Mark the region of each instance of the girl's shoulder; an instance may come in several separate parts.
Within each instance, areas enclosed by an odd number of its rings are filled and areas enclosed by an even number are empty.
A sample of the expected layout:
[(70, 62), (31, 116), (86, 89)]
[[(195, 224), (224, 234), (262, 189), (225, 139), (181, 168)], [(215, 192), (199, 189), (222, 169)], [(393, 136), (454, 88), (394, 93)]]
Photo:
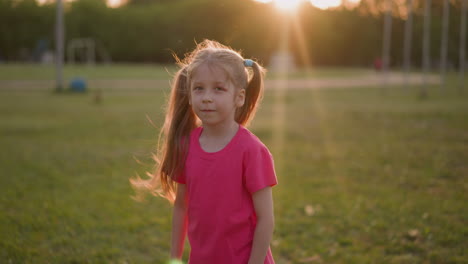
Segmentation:
[(253, 133), (247, 129), (242, 127), (240, 133), (242, 133), (242, 139), (240, 140), (242, 143), (241, 151), (242, 151), (243, 160), (244, 164), (256, 164), (253, 166), (259, 167), (260, 166), (268, 167), (272, 166), (273, 162), (273, 156), (267, 146)]
[(239, 129), (240, 137), (240, 141), (243, 146), (250, 150), (267, 149), (265, 145), (256, 135), (246, 128), (242, 126), (241, 125)]

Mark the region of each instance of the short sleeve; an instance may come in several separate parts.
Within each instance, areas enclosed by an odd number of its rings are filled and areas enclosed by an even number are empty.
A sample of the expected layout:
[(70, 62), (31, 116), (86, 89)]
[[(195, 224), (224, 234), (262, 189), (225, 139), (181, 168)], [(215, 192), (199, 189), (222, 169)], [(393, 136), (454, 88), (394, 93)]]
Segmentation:
[(183, 170), (183, 171), (175, 175), (174, 174), (173, 181), (174, 181), (180, 184), (186, 184), (186, 179), (185, 170)]
[(252, 194), (264, 188), (273, 186), (277, 184), (277, 180), (274, 168), (274, 163), (273, 158), (271, 154), (267, 148), (263, 145), (259, 145), (254, 148), (251, 148), (245, 153), (243, 162), (244, 164), (244, 184), (248, 191)]

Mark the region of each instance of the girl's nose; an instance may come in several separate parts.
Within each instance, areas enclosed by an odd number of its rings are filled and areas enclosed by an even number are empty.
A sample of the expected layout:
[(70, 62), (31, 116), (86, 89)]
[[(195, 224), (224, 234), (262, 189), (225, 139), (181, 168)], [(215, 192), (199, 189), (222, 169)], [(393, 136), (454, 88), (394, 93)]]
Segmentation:
[(202, 99), (202, 102), (205, 103), (211, 103), (212, 101), (211, 95), (209, 93), (205, 93)]

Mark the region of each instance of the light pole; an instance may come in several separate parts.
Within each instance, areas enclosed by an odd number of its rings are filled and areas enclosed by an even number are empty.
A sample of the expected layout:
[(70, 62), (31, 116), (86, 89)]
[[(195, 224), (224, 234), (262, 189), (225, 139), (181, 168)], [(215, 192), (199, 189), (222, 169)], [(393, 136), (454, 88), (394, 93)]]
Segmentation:
[(460, 67), (459, 70), (459, 92), (461, 93), (463, 89), (464, 85), (464, 79), (465, 63), (465, 59), (466, 37), (466, 14), (467, 2), (468, 0), (460, 0), (462, 1), (461, 10), (461, 18), (460, 37), (459, 58)]
[(423, 41), (423, 50), (422, 59), (423, 69), (422, 84), (420, 94), (420, 98), (426, 98), (427, 96), (427, 75), (429, 71), (430, 65), (430, 55), (429, 57), (430, 49), (430, 31), (431, 9), (431, 0), (427, 0), (425, 1), (424, 22), (424, 27), (423, 32), (424, 30)]
[(442, 33), (441, 52), (441, 62), (440, 66), (441, 84), (441, 89), (445, 88), (446, 83), (447, 53), (448, 42), (449, 20), (449, 0), (444, 0), (443, 19)]
[(411, 59), (411, 53), (412, 37), (413, 17), (413, 13), (412, 9), (413, 5), (413, 0), (407, 0), (407, 11), (408, 15), (407, 19), (405, 23), (404, 40), (404, 55), (403, 53), (404, 61), (404, 87), (408, 89), (408, 81), (411, 64), (410, 65)]
[(64, 51), (64, 28), (63, 9), (63, 5), (62, 0), (56, 0), (56, 17), (55, 32), (56, 50), (55, 54), (56, 74), (56, 91), (59, 92), (63, 91), (63, 73)]
[(384, 19), (384, 30), (383, 35), (384, 33), (383, 40), (382, 49), (383, 55), (382, 53), (383, 73), (383, 82), (382, 86), (383, 88), (387, 85), (387, 81), (390, 62), (391, 37), (392, 25), (392, 0), (386, 0), (386, 11)]

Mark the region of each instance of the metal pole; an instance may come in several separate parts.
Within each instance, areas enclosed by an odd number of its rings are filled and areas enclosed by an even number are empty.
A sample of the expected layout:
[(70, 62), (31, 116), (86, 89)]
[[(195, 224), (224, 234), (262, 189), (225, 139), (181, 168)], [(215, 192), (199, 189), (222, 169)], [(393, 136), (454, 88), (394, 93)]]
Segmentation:
[(64, 49), (64, 34), (63, 7), (62, 0), (57, 0), (56, 5), (56, 23), (55, 27), (56, 49), (56, 60), (55, 58), (56, 66), (56, 91), (60, 93), (63, 89), (63, 71)]
[(383, 48), (382, 46), (383, 54), (382, 56), (383, 60), (383, 82), (382, 87), (385, 87), (387, 84), (388, 73), (390, 61), (391, 36), (392, 24), (392, 0), (386, 0), (386, 11), (384, 21), (384, 25)]
[(467, 2), (468, 0), (462, 0), (461, 15), (460, 43), (459, 52), (460, 67), (459, 72), (459, 92), (461, 93), (464, 87), (464, 80), (465, 64), (465, 60), (466, 38), (466, 14)]
[(430, 63), (430, 59), (429, 55), (430, 51), (430, 26), (431, 12), (430, 14), (431, 8), (431, 0), (426, 0), (425, 3), (424, 21), (424, 25), (423, 48), (423, 62), (422, 60), (423, 68), (422, 84), (421, 88), (420, 97), (423, 98), (427, 97), (427, 75), (429, 71)]
[(96, 62), (96, 43), (94, 39), (92, 39), (90, 40), (91, 44), (90, 42), (91, 46), (90, 49), (92, 49), (91, 54), (91, 64), (94, 66)]
[(442, 36), (441, 49), (441, 63), (440, 67), (441, 83), (441, 89), (445, 88), (446, 82), (447, 60), (448, 35), (449, 27), (449, 0), (445, 0), (444, 2), (443, 17)]
[(404, 40), (404, 87), (408, 89), (408, 81), (411, 64), (410, 62), (411, 60), (411, 52), (412, 38), (413, 16), (413, 0), (407, 0), (407, 9), (408, 15), (407, 19), (405, 23)]

